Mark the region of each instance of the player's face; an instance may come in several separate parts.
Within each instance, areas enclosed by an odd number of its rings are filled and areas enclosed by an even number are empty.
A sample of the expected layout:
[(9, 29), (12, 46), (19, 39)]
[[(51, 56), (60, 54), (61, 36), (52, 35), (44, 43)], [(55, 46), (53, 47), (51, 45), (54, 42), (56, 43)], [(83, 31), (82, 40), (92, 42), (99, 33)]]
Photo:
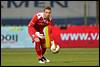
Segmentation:
[(51, 10), (46, 9), (44, 12), (44, 14), (45, 18), (49, 18), (51, 14)]

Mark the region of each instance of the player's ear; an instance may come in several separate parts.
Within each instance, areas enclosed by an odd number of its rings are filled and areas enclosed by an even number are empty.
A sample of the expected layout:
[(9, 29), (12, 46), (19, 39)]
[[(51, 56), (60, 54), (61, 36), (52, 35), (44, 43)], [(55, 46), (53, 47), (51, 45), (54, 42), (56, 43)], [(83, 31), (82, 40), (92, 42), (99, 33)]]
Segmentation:
[(50, 14), (49, 20), (51, 21), (52, 20), (52, 16)]

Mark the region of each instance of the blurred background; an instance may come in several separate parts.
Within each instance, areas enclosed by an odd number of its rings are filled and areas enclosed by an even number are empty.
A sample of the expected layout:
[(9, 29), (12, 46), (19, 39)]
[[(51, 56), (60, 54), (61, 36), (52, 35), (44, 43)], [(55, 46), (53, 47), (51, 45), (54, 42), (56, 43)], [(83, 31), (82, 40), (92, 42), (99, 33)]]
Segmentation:
[[(11, 66), (17, 66), (21, 65), (27, 66), (27, 65), (31, 66), (38, 65), (40, 66), (41, 65), (37, 63), (37, 57), (33, 48), (36, 46), (32, 43), (32, 42), (31, 38), (28, 33), (27, 26), (31, 19), (32, 19), (33, 15), (39, 12), (43, 11), (44, 7), (47, 6), (51, 6), (52, 8), (52, 18), (54, 26), (53, 29), (53, 36), (60, 46), (62, 48), (58, 54), (52, 54), (48, 49), (45, 55), (51, 60), (51, 63), (43, 64), (44, 65), (50, 66), (51, 65), (58, 66), (56, 65), (69, 66), (83, 66), (87, 65), (91, 66), (91, 65), (95, 66), (99, 66), (99, 1), (1, 1), (1, 49), (1, 65), (4, 66), (10, 65)], [(22, 49), (17, 49), (20, 48)], [(90, 48), (92, 49), (89, 49)]]
[(32, 17), (36, 12), (43, 11), (43, 8), (46, 6), (51, 6), (52, 8), (52, 17), (55, 25), (61, 25), (59, 26), (65, 25), (69, 25), (67, 24), (74, 25), (94, 25), (100, 23), (98, 22), (99, 12), (99, 5), (98, 1), (1, 1), (1, 20), (2, 18), (1, 22), (2, 21), (1, 25), (13, 25), (17, 26), (15, 25), (25, 26), (27, 25)]

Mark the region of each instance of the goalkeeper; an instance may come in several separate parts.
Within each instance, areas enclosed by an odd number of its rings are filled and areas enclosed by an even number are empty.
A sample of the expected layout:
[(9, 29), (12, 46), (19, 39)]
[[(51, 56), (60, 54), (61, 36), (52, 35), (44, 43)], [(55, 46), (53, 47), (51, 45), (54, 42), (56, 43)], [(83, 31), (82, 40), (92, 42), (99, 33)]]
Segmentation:
[[(46, 53), (45, 39), (43, 31), (44, 27), (49, 26), (49, 29), (52, 29), (52, 25), (51, 16), (51, 7), (47, 6), (48, 7), (45, 7), (43, 12), (40, 12), (34, 15), (31, 21), (29, 22), (28, 27), (28, 32), (32, 39), (33, 44), (35, 41), (35, 50), (40, 64), (41, 63), (50, 62), (50, 60), (45, 57), (44, 56), (45, 51)], [(51, 44), (54, 44), (54, 42), (52, 38), (52, 35), (50, 35), (50, 40), (51, 38), (50, 42), (51, 40)], [(52, 32), (52, 31), (53, 30), (49, 31)]]

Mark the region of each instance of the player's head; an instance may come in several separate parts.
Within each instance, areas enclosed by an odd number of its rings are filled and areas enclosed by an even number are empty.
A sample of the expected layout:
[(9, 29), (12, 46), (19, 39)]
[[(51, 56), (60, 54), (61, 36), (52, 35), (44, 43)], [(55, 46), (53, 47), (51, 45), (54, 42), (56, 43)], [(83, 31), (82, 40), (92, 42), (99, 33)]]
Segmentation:
[(48, 6), (44, 8), (44, 14), (45, 18), (49, 18), (51, 14), (51, 7)]

